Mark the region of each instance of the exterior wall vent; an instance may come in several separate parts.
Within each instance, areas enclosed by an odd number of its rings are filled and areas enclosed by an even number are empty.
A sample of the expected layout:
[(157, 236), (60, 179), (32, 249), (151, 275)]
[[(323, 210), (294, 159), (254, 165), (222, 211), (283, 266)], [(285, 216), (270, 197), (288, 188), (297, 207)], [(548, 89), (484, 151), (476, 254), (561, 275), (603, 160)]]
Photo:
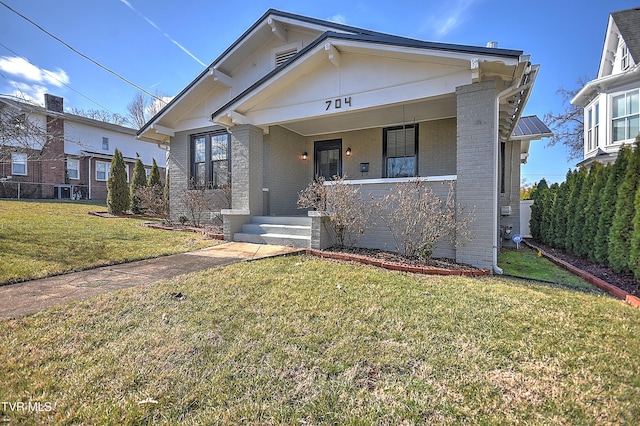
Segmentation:
[(297, 47), (296, 47), (275, 53), (275, 66), (277, 67), (281, 65), (295, 55), (298, 51)]

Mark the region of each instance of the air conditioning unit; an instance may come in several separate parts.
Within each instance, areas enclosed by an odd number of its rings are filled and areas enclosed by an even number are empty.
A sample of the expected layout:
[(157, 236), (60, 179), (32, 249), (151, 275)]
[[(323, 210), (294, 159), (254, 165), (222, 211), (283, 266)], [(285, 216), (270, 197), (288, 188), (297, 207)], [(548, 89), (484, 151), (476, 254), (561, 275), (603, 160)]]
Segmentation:
[(504, 216), (510, 216), (512, 211), (511, 206), (502, 206), (501, 209), (501, 215)]

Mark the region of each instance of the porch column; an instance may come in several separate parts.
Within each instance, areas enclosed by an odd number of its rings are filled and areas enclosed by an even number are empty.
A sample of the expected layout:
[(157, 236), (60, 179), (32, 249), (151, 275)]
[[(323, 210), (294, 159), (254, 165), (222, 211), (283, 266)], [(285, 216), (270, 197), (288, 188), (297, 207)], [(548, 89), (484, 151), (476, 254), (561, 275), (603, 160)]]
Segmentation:
[(242, 231), (243, 225), (250, 222), (252, 216), (258, 216), (263, 214), (263, 164), (264, 160), (263, 133), (261, 129), (251, 125), (239, 125), (233, 127), (229, 130), (231, 134), (231, 209), (222, 210), (223, 220), (223, 231), (224, 239), (228, 241), (233, 240), (234, 234)]
[(472, 239), (456, 250), (456, 261), (484, 268), (492, 268), (494, 247), (497, 241), (494, 228), (497, 215), (495, 203), (497, 171), (496, 90), (495, 82), (489, 81), (459, 87), (456, 89), (457, 101), (457, 170), (456, 199), (466, 212), (474, 211), (475, 220), (470, 227)]
[(264, 159), (263, 132), (260, 128), (250, 125), (238, 125), (230, 129), (232, 140), (231, 147), (232, 210), (241, 210), (248, 211), (253, 216), (263, 215), (263, 163)]

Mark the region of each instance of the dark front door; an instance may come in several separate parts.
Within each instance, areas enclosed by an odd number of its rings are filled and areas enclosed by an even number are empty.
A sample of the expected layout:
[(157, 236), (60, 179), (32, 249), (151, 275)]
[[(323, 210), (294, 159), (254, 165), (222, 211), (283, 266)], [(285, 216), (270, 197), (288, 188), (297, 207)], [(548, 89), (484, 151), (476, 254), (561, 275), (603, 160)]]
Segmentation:
[(342, 143), (341, 139), (335, 139), (337, 140), (319, 141), (315, 142), (314, 149), (315, 173), (316, 177), (322, 176), (327, 180), (332, 180), (334, 176), (342, 176), (342, 161), (341, 157)]

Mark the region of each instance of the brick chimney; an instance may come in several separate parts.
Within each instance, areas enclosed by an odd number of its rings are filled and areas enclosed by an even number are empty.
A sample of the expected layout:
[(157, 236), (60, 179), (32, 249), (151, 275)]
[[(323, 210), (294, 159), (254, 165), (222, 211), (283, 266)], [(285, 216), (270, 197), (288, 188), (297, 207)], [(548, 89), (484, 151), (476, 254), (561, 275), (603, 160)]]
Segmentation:
[(64, 118), (59, 115), (63, 112), (63, 98), (45, 93), (45, 105), (46, 109), (54, 114), (47, 114), (46, 119), (46, 141), (41, 154), (42, 163), (41, 172), (41, 182), (50, 185), (43, 185), (42, 192), (42, 197), (45, 198), (55, 197), (54, 185), (64, 184), (65, 178), (64, 137)]

